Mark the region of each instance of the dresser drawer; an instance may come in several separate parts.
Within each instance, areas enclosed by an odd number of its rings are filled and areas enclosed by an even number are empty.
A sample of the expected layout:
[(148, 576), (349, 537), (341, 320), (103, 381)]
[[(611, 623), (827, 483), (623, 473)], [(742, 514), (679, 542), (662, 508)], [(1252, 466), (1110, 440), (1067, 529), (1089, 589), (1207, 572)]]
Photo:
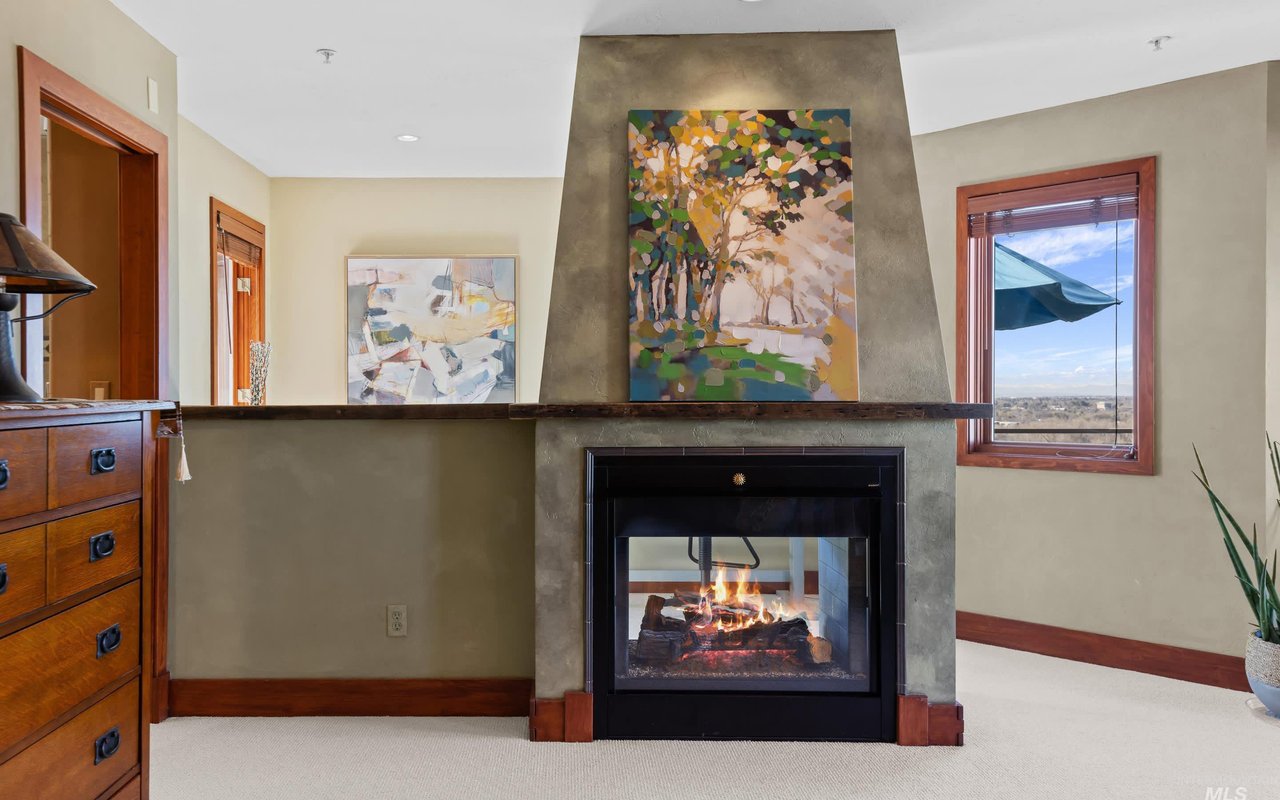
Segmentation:
[(20, 615), (41, 608), (46, 601), (45, 548), (45, 526), (37, 526), (0, 535), (0, 622), (4, 622)]
[(135, 581), (0, 640), (0, 752), (4, 751), (33, 732), (139, 665), (140, 597), (139, 582)]
[(92, 800), (98, 797), (139, 763), (139, 680), (134, 680), (106, 697), (0, 766), (0, 797), (39, 800)]
[(121, 493), (139, 490), (141, 479), (141, 421), (49, 428), (49, 456), (48, 479), (49, 507), (54, 508)]
[(52, 522), (48, 525), (47, 586), (48, 603), (52, 603), (139, 568), (140, 520), (139, 503), (134, 501)]
[(47, 468), (46, 464), (47, 434), (45, 429), (0, 431), (0, 519), (7, 519), (45, 510), (47, 498)]

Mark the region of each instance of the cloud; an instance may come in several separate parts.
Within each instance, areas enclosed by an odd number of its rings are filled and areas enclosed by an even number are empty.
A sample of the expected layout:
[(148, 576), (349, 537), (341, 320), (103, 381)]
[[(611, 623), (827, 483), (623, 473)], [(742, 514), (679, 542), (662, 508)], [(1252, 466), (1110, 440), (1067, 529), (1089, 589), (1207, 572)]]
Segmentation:
[(1116, 248), (1118, 232), (1120, 245), (1133, 241), (1133, 223), (1121, 223), (1118, 228), (1107, 225), (1081, 225), (1020, 233), (1007, 237), (1001, 237), (1001, 242), (1011, 249), (1051, 267), (1069, 264), (1111, 252)]

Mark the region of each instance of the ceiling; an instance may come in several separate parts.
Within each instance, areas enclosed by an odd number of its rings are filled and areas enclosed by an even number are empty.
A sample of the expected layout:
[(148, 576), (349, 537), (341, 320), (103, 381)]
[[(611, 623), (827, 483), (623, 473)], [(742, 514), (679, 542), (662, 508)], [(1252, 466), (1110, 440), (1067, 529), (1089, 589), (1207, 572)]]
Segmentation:
[[(1071, 0), (759, 0), (466, 0), (219, 0), (113, 0), (121, 9), (178, 56), (179, 111), (270, 176), (455, 177), (559, 176), (563, 171), (579, 35), (885, 29), (897, 29), (912, 130), (921, 133), (1279, 58), (1280, 3), (1275, 0)], [(1157, 53), (1145, 42), (1158, 34), (1174, 37)], [(314, 51), (324, 46), (338, 51), (327, 67)], [(410, 145), (395, 140), (404, 132), (421, 138)]]

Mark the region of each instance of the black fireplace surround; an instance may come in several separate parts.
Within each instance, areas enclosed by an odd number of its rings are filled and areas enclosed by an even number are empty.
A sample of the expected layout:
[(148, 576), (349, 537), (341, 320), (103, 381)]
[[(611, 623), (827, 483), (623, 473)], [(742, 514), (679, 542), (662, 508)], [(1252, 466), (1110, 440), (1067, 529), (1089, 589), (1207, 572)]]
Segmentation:
[(904, 479), (902, 448), (834, 448), (598, 448), (587, 451), (587, 689), (594, 697), (594, 736), (599, 739), (721, 739), (895, 741), (896, 701), (902, 678), (901, 580)]

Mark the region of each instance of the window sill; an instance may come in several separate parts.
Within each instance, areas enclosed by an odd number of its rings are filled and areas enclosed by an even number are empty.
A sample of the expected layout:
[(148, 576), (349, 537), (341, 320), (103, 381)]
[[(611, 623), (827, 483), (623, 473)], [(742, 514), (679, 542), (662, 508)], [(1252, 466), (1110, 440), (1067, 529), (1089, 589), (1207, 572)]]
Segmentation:
[(957, 466), (963, 466), (1060, 471), (1088, 473), (1150, 476), (1155, 474), (1153, 459), (1149, 456), (1144, 458), (1140, 450), (1138, 458), (1131, 458), (1099, 454), (1096, 450), (1081, 448), (1079, 453), (1070, 453), (1070, 445), (1052, 453), (1038, 452), (1047, 449), (1043, 447), (1032, 448), (1003, 445), (986, 445), (967, 451), (961, 450), (957, 457)]

